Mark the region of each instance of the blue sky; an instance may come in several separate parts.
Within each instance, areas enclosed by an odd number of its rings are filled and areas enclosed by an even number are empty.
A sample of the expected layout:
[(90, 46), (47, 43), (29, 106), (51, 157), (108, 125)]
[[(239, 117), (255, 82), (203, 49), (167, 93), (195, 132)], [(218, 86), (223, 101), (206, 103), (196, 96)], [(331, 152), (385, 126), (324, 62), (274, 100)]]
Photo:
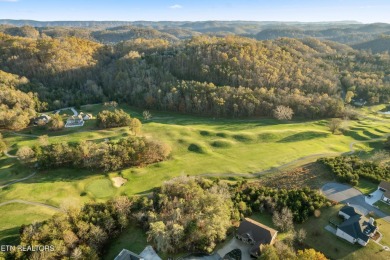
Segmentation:
[(185, 21), (208, 20), (242, 20), (265, 21), (330, 21), (353, 20), (370, 23), (375, 22), (385, 22), (390, 23), (390, 0), (269, 0), (168, 0), (50, 0), (0, 0), (0, 19), (29, 19), (45, 21), (60, 20), (115, 20), (132, 21), (139, 20), (162, 21)]

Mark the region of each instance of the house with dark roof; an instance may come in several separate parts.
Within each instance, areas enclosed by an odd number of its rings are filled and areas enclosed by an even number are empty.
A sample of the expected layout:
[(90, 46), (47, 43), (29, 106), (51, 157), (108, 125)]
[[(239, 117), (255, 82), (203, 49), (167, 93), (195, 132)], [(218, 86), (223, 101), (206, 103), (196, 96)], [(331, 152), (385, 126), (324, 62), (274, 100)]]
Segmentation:
[(236, 238), (247, 244), (251, 245), (250, 254), (254, 257), (258, 257), (260, 254), (260, 245), (274, 244), (277, 235), (277, 231), (267, 226), (260, 223), (249, 218), (245, 218), (241, 223), (236, 233)]
[(390, 204), (390, 183), (385, 181), (381, 181), (379, 185), (378, 184), (378, 189), (382, 191), (383, 191), (383, 193), (381, 199), (384, 202), (388, 204)]
[(376, 232), (377, 228), (374, 224), (374, 219), (371, 218), (368, 220), (363, 216), (356, 211), (353, 207), (348, 205), (339, 210), (339, 215), (345, 220), (337, 226), (336, 235), (352, 243), (357, 243), (365, 247), (369, 241), (369, 238), (373, 236)]
[(51, 117), (49, 115), (45, 114), (41, 114), (41, 115), (35, 118), (34, 119), (34, 124), (37, 125), (44, 125), (48, 123), (51, 119)]

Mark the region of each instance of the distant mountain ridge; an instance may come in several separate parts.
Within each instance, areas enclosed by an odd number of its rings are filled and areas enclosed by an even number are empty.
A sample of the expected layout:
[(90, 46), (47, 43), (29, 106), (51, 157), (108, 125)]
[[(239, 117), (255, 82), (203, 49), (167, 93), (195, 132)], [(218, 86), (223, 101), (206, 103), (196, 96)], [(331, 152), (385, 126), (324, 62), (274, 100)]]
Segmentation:
[[(360, 49), (371, 49), (375, 52), (385, 51), (389, 49), (380, 37), (390, 35), (390, 24), (382, 23), (364, 24), (353, 21), (327, 22), (289, 22), (267, 21), (146, 21), (45, 21), (23, 20), (0, 19), (0, 32), (14, 36), (18, 36), (30, 38), (50, 37), (57, 38), (72, 36), (107, 44), (113, 44), (138, 38), (153, 39), (161, 39), (171, 42), (175, 42), (204, 34), (216, 36), (237, 35), (262, 40), (272, 40), (284, 37), (300, 39), (313, 38), (337, 42), (350, 45)], [(382, 47), (374, 47), (378, 44)]]

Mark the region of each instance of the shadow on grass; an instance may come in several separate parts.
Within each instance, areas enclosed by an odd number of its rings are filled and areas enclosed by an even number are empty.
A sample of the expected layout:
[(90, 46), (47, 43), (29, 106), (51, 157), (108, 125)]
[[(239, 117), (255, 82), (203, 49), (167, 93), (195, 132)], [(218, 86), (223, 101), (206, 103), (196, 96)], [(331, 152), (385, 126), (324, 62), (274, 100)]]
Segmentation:
[(285, 143), (292, 142), (303, 141), (321, 138), (325, 138), (329, 136), (331, 134), (327, 133), (311, 131), (305, 131), (307, 132), (303, 132), (291, 135), (282, 139), (277, 142), (280, 143)]
[(343, 131), (343, 133), (346, 137), (347, 136), (351, 137), (356, 140), (361, 141), (369, 140), (370, 138), (367, 137), (362, 135), (359, 133), (355, 131), (348, 130), (344, 130), (346, 131)]
[(19, 233), (20, 227), (18, 226), (8, 229), (0, 230), (0, 245), (18, 245), (19, 243)]

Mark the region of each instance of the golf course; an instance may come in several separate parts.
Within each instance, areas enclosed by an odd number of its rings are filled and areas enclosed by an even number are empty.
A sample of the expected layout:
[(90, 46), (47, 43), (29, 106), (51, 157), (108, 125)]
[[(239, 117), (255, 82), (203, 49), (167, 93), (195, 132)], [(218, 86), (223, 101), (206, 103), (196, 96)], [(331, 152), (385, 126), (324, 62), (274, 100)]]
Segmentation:
[[(25, 167), (15, 156), (18, 149), (24, 146), (34, 147), (39, 141), (39, 136), (48, 135), (48, 140), (51, 144), (64, 141), (69, 142), (115, 140), (133, 134), (127, 127), (114, 128), (101, 130), (95, 127), (95, 120), (88, 120), (83, 127), (67, 128), (52, 133), (36, 126), (27, 128), (19, 132), (3, 131), (2, 134), (9, 148), (7, 155), (0, 156), (0, 204), (1, 216), (0, 240), (2, 244), (17, 243), (19, 226), (44, 220), (68, 205), (79, 205), (92, 201), (105, 201), (119, 195), (138, 195), (147, 194), (164, 182), (178, 176), (199, 176), (224, 179), (233, 181), (245, 179), (255, 180), (279, 171), (291, 169), (314, 161), (320, 157), (354, 153), (364, 157), (382, 148), (382, 143), (390, 132), (390, 121), (385, 115), (380, 116), (375, 112), (385, 107), (385, 105), (359, 110), (361, 120), (344, 120), (342, 132), (332, 135), (328, 125), (330, 120), (299, 121), (282, 121), (261, 118), (239, 119), (210, 118), (173, 113), (151, 111), (153, 117), (147, 121), (142, 119), (142, 111), (126, 106), (119, 106), (126, 112), (142, 121), (142, 135), (148, 138), (155, 138), (167, 144), (173, 149), (168, 160), (143, 167), (135, 167), (107, 173), (83, 169), (65, 168), (43, 171)], [(101, 104), (81, 106), (80, 112), (96, 114), (104, 109)], [(125, 182), (115, 186), (113, 180), (118, 176)]]

